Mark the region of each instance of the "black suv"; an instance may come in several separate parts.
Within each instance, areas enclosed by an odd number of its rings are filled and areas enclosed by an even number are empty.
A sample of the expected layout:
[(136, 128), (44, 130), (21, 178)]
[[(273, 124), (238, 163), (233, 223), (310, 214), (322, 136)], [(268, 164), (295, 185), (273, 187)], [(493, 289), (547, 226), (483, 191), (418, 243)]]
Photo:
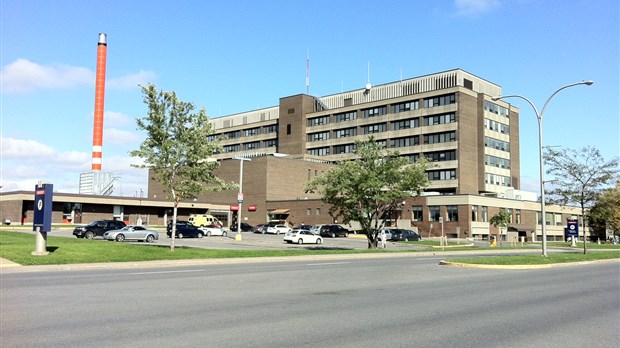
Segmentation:
[(347, 229), (339, 225), (335, 225), (331, 224), (333, 225), (322, 225), (320, 229), (319, 234), (324, 237), (330, 237), (334, 238), (337, 236), (341, 236), (348, 237), (348, 235), (350, 231)]
[[(205, 235), (203, 231), (187, 221), (177, 221), (176, 226), (175, 237), (181, 239), (185, 237), (194, 237), (201, 238)], [(169, 221), (167, 225), (167, 235), (170, 239), (172, 236), (172, 221)]]
[(119, 220), (96, 220), (87, 225), (77, 227), (73, 230), (73, 234), (78, 238), (84, 238), (91, 239), (97, 236), (102, 236), (106, 231), (121, 229), (127, 225), (124, 222)]

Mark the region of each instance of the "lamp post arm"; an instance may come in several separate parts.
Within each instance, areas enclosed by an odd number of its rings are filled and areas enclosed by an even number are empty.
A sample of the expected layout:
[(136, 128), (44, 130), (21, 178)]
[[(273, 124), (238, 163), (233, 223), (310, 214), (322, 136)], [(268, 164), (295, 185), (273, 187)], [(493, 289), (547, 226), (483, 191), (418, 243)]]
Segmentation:
[(558, 93), (564, 89), (579, 85), (589, 85), (593, 84), (593, 81), (583, 81), (579, 82), (566, 85), (558, 89), (553, 93), (551, 95), (546, 101), (543, 106), (540, 116), (542, 118), (547, 107), (552, 98)]

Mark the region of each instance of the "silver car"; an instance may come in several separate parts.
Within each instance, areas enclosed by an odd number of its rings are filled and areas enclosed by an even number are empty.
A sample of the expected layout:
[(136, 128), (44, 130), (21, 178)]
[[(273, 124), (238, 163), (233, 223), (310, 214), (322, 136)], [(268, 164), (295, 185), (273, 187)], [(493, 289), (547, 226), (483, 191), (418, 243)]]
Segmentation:
[(108, 231), (104, 233), (103, 238), (107, 240), (114, 240), (120, 242), (127, 240), (132, 240), (145, 241), (151, 243), (158, 239), (158, 232), (153, 230), (146, 229), (144, 226), (128, 225), (119, 230), (114, 230)]

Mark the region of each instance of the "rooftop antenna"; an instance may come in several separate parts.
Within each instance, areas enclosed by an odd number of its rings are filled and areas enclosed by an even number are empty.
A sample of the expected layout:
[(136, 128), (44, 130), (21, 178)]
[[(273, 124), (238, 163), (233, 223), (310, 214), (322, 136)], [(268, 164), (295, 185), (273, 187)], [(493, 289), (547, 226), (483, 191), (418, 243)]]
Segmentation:
[(309, 95), (310, 76), (310, 72), (309, 53), (309, 49), (307, 49), (306, 74), (306, 94)]
[(366, 93), (370, 92), (371, 88), (372, 88), (372, 84), (370, 82), (370, 62), (368, 62), (368, 81), (365, 87), (365, 91)]

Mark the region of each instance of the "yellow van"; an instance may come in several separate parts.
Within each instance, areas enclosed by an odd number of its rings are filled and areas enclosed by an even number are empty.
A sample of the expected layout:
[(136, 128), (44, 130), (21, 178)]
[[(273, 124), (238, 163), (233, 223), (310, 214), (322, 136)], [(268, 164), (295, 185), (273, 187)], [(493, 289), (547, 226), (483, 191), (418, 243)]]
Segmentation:
[(218, 224), (216, 225), (222, 226), (221, 222), (215, 217), (211, 215), (207, 214), (193, 214), (189, 217), (188, 221), (197, 227), (204, 227), (213, 225)]

